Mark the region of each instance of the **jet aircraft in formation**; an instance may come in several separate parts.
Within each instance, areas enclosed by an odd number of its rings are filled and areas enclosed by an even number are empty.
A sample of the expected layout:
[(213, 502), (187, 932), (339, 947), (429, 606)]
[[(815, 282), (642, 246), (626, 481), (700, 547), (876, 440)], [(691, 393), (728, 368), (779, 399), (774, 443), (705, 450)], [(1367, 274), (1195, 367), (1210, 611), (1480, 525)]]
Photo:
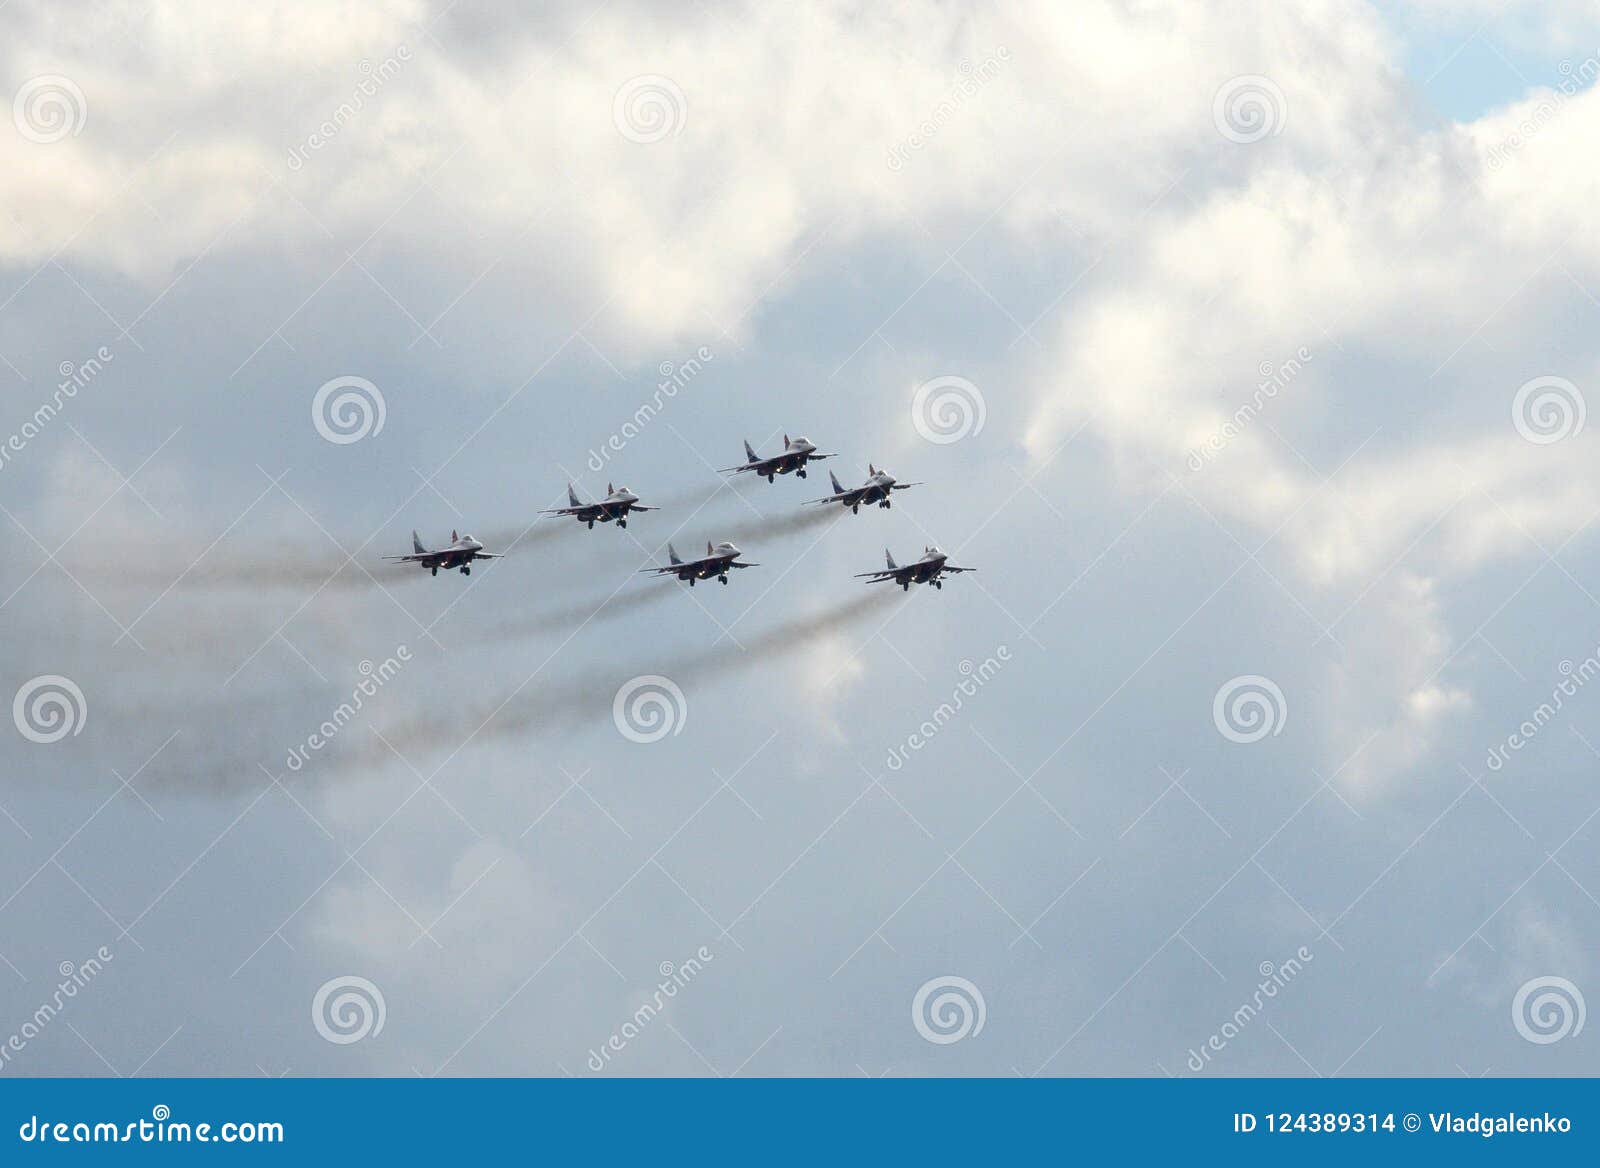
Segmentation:
[(847, 489), (840, 484), (837, 476), (830, 471), (830, 478), (835, 494), (807, 502), (813, 504), (839, 503), (850, 509), (853, 514), (858, 513), (860, 506), (875, 503), (882, 508), (891, 508), (892, 492), (907, 489), (922, 483), (900, 483), (886, 471), (875, 468), (869, 462), (869, 476), (861, 486)]
[(742, 562), (737, 558), (743, 554), (738, 547), (727, 540), (714, 546), (708, 540), (705, 557), (687, 561), (681, 559), (669, 541), (668, 545), (669, 566), (643, 569), (641, 574), (676, 575), (679, 580), (688, 582), (691, 587), (699, 580), (717, 577), (726, 586), (730, 569), (743, 569), (760, 565), (756, 563)]
[(615, 521), (619, 528), (627, 528), (627, 516), (632, 512), (649, 512), (660, 508), (641, 505), (638, 496), (625, 486), (615, 490), (608, 482), (606, 497), (587, 504), (580, 502), (571, 483), (568, 483), (569, 507), (541, 510), (540, 515), (569, 516), (585, 523), (591, 531), (596, 522), (604, 523)]
[(892, 582), (899, 584), (906, 592), (912, 583), (931, 583), (937, 589), (942, 589), (941, 575), (968, 572), (977, 569), (949, 565), (947, 554), (935, 546), (926, 546), (921, 559), (902, 565), (897, 565), (890, 551), (885, 549), (887, 569), (858, 574), (856, 578), (867, 578), (869, 583)]
[(791, 440), (786, 433), (783, 437), (784, 447), (780, 453), (766, 458), (759, 457), (746, 439), (744, 445), (748, 461), (744, 464), (724, 469), (721, 473), (737, 474), (754, 471), (759, 477), (764, 477), (771, 483), (776, 475), (792, 473), (802, 479), (806, 477), (806, 464), (810, 461), (825, 459), (835, 455), (818, 453), (815, 445), (802, 435)]
[[(685, 561), (668, 542), (669, 564), (643, 570), (643, 574), (672, 575), (691, 584), (715, 577), (727, 585), (730, 571), (760, 565), (740, 560), (741, 550), (729, 540), (714, 545), (708, 541), (705, 556)], [(587, 503), (580, 501), (571, 483), (568, 487), (569, 506), (543, 510), (538, 514), (574, 518), (592, 530), (596, 523), (615, 522), (619, 528), (626, 528), (629, 514), (660, 509), (643, 505), (629, 487), (614, 488), (608, 483), (606, 497)], [(777, 475), (792, 474), (805, 479), (807, 462), (835, 456), (819, 452), (809, 438), (783, 436), (783, 451), (762, 459), (747, 440), (744, 444), (747, 462), (722, 472), (735, 475), (751, 471), (773, 483)], [(413, 531), (413, 554), (383, 557), (388, 561), (419, 564), (436, 576), (441, 568), (470, 573), (473, 560), (501, 558), (501, 553), (488, 553), (474, 537), (452, 532), (449, 546), (429, 551)], [(918, 560), (898, 566), (886, 548), (887, 569), (857, 575), (870, 583), (895, 582), (908, 592), (911, 583), (929, 583), (942, 590), (942, 576), (977, 570), (950, 565), (945, 552), (929, 545)], [(833, 494), (806, 502), (813, 504), (838, 503), (856, 514), (861, 506), (875, 503), (881, 508), (891, 508), (893, 493), (923, 484), (898, 482), (893, 475), (868, 463), (869, 477), (859, 487), (845, 488), (830, 471)]]
[(476, 559), (502, 558), (503, 553), (491, 553), (484, 550), (483, 544), (470, 535), (459, 535), (452, 530), (450, 544), (443, 548), (431, 551), (425, 548), (415, 530), (413, 534), (413, 554), (383, 557), (390, 562), (418, 563), (436, 577), (441, 567), (447, 570), (459, 568), (463, 575), (470, 575), (472, 562)]

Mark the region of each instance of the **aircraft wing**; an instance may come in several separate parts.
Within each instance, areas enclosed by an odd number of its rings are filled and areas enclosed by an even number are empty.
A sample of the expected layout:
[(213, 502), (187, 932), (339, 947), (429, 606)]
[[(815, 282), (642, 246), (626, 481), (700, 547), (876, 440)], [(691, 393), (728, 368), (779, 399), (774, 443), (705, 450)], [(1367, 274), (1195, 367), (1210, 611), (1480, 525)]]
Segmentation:
[(976, 568), (954, 566), (946, 564), (942, 567), (941, 571), (948, 573), (958, 573), (976, 571)]
[(723, 468), (718, 472), (735, 474), (746, 471), (759, 471), (775, 460), (771, 459), (764, 459), (728, 468)]
[(833, 494), (823, 498), (805, 501), (803, 505), (833, 503), (844, 503), (848, 505), (853, 499), (860, 498), (865, 493), (860, 489), (856, 489)]
[(761, 565), (757, 562), (748, 562), (730, 561), (727, 567), (736, 568), (748, 568)]
[(485, 559), (504, 558), (504, 553), (490, 553), (482, 551), (478, 551), (472, 554), (477, 559)]
[(855, 578), (868, 578), (869, 582), (886, 582), (894, 579), (901, 573), (902, 569), (889, 569), (857, 574)]
[(702, 558), (668, 565), (644, 569), (640, 570), (639, 574), (674, 574), (687, 570), (699, 571), (708, 563), (706, 559)]
[(438, 552), (425, 552), (427, 553), (401, 555), (395, 556), (386, 556), (382, 557), (383, 560), (391, 562), (417, 562), (429, 559), (442, 554)]
[(630, 505), (630, 510), (637, 512), (659, 511), (661, 507), (643, 506), (635, 503)]
[(574, 506), (551, 509), (540, 510), (537, 514), (544, 515), (569, 515), (576, 514), (588, 509), (592, 505)]
[(901, 490), (920, 485), (924, 485), (926, 483), (919, 481), (904, 483), (895, 483), (892, 490)]

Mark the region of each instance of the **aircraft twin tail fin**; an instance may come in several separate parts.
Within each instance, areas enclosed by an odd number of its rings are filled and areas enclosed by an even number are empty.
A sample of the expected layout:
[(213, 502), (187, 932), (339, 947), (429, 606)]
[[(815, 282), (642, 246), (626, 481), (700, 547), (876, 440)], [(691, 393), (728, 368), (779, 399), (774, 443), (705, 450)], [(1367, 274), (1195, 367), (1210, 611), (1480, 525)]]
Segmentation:
[(456, 530), (452, 529), (451, 538), (452, 543), (459, 542), (460, 538)]
[(758, 456), (746, 438), (743, 445), (747, 455), (747, 461), (753, 463), (758, 461)]
[(897, 569), (898, 567), (894, 560), (890, 551), (886, 547), (885, 551), (887, 568), (892, 571)]
[(845, 489), (839, 481), (836, 473), (830, 470), (830, 479), (835, 493), (840, 494), (844, 493)]
[(792, 444), (788, 435), (785, 433), (783, 436), (784, 448), (787, 449), (791, 448)]
[(413, 549), (415, 554), (423, 554), (426, 550), (420, 540), (417, 532), (414, 528), (412, 535), (413, 535)]
[(569, 505), (574, 507), (581, 506), (572, 485), (569, 481), (568, 488)]
[(711, 541), (708, 540), (706, 547), (706, 554), (709, 558), (713, 553), (713, 547)]
[(669, 562), (674, 565), (683, 563), (681, 559), (669, 540), (668, 548), (669, 556)]

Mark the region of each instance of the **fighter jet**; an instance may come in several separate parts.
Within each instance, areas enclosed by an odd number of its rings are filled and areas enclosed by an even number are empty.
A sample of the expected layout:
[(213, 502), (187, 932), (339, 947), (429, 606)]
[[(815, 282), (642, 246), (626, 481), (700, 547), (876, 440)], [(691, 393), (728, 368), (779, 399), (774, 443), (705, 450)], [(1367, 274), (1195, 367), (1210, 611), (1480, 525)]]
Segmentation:
[(638, 496), (625, 486), (615, 490), (609, 482), (606, 497), (588, 504), (580, 503), (570, 482), (568, 492), (570, 506), (540, 511), (540, 515), (571, 516), (586, 524), (591, 531), (596, 522), (616, 522), (619, 528), (626, 528), (628, 513), (659, 510), (659, 508), (639, 505)]
[(869, 464), (869, 476), (862, 486), (850, 489), (844, 488), (835, 475), (830, 470), (830, 479), (835, 493), (822, 499), (810, 500), (807, 503), (839, 503), (857, 514), (861, 505), (874, 503), (883, 508), (890, 508), (892, 492), (907, 489), (921, 483), (898, 483), (892, 475)]
[(800, 479), (807, 477), (805, 467), (808, 461), (824, 459), (835, 455), (818, 453), (815, 445), (808, 439), (802, 436), (791, 439), (785, 433), (783, 452), (767, 458), (759, 457), (748, 441), (743, 442), (748, 459), (746, 463), (736, 467), (724, 468), (723, 473), (737, 474), (751, 471), (773, 483), (775, 475), (793, 473)]
[(728, 569), (740, 569), (759, 566), (755, 563), (741, 562), (737, 559), (743, 552), (731, 542), (724, 541), (714, 546), (708, 541), (705, 557), (688, 561), (682, 561), (669, 541), (669, 566), (645, 569), (641, 572), (659, 575), (673, 574), (692, 587), (697, 580), (718, 577), (723, 585), (728, 584)]
[(886, 570), (857, 574), (857, 578), (869, 578), (869, 583), (886, 582), (892, 581), (899, 584), (907, 592), (912, 583), (932, 583), (935, 588), (942, 589), (941, 574), (975, 571), (977, 569), (948, 565), (946, 553), (934, 546), (927, 546), (921, 559), (904, 565), (897, 565), (891, 553), (886, 549)]
[(489, 553), (483, 550), (483, 544), (470, 535), (459, 535), (453, 530), (451, 534), (451, 542), (446, 548), (430, 551), (423, 546), (415, 529), (413, 535), (413, 554), (400, 556), (388, 556), (383, 559), (393, 562), (415, 562), (430, 570), (432, 575), (436, 577), (441, 567), (448, 571), (458, 567), (463, 575), (469, 575), (471, 571), (471, 562), (476, 559), (502, 558), (502, 553)]

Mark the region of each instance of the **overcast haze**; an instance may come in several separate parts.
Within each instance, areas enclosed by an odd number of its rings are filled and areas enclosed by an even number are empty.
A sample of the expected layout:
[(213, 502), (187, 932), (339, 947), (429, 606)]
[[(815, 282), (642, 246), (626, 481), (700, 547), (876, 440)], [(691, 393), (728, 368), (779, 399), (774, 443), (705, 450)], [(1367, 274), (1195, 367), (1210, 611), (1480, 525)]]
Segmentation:
[[(554, 5), (523, 15), (482, 3), (0, 5), (0, 173), (0, 619), (13, 721), (0, 741), (0, 1037), (2, 1074), (975, 1075), (1588, 1074), (1600, 1065), (1585, 1011), (1600, 924), (1600, 558), (1595, 329), (1600, 312), (1600, 20), (1588, 3), (1396, 3)], [(660, 509), (617, 528), (534, 520), (572, 481), (585, 499), (624, 483)], [(769, 454), (788, 433), (838, 455), (801, 480), (718, 482), (748, 441)], [(883, 511), (802, 513), (801, 505), (872, 464), (919, 483)], [(415, 530), (432, 546), (467, 531), (508, 556), (465, 575), (393, 568)], [(690, 588), (635, 571), (729, 537), (760, 567)], [(852, 578), (933, 544), (979, 572), (905, 593)], [(84, 984), (56, 1008), (63, 966)]]

